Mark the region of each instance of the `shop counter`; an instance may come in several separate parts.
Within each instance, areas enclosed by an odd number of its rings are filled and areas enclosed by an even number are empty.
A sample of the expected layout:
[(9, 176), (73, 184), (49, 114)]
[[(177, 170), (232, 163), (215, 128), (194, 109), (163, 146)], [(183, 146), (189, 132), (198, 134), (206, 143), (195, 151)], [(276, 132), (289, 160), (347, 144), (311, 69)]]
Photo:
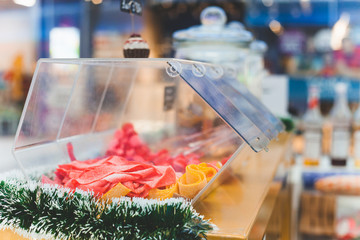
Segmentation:
[[(248, 147), (237, 157), (242, 158), (241, 165), (239, 165), (232, 174), (228, 176), (226, 180), (202, 200), (195, 202), (194, 208), (207, 219), (210, 219), (217, 226), (216, 230), (208, 234), (208, 239), (262, 239), (268, 228), (270, 220), (275, 213), (274, 209), (283, 185), (284, 174), (291, 151), (291, 135), (287, 134), (281, 134), (278, 141), (274, 141), (270, 144), (268, 152), (264, 151), (256, 153)], [(0, 232), (0, 239), (5, 240), (20, 240), (27, 239), (20, 236), (10, 230), (4, 230)], [(283, 239), (287, 239), (288, 231), (282, 227), (281, 228)], [(286, 205), (283, 204), (275, 211), (282, 212)]]
[[(283, 181), (286, 170), (286, 166), (291, 155), (291, 135), (287, 134), (281, 134), (278, 141), (274, 141), (270, 144), (268, 152), (264, 151), (256, 153), (249, 148), (237, 157), (244, 158), (241, 165), (237, 167), (233, 173), (219, 186), (204, 199), (194, 204), (195, 209), (206, 218), (210, 220), (219, 228), (208, 235), (210, 239), (262, 239), (267, 229), (270, 219), (274, 213), (274, 209), (284, 182)], [(281, 231), (282, 239), (288, 239), (289, 230), (282, 228)], [(276, 209), (280, 212), (285, 209)], [(288, 221), (285, 225), (289, 225)], [(282, 206), (285, 208), (286, 204)]]

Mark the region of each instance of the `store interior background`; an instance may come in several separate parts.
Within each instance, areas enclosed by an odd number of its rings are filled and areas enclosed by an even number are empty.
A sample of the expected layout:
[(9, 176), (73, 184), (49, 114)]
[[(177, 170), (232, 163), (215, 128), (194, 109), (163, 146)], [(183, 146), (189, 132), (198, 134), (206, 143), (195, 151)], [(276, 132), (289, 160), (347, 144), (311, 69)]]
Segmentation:
[[(341, 69), (337, 66), (336, 52), (342, 51), (342, 39), (346, 39), (346, 51), (353, 52), (355, 61), (359, 58), (360, 32), (360, 18), (357, 12), (360, 6), (360, 2), (354, 1), (331, 0), (327, 1), (309, 0), (288, 1), (280, 0), (232, 1), (221, 0), (217, 1), (165, 1), (157, 0), (147, 1), (143, 17), (134, 17), (134, 31), (132, 28), (131, 19), (128, 14), (120, 12), (120, 4), (118, 0), (73, 1), (45, 0), (2, 0), (0, 4), (0, 41), (1, 103), (1, 108), (8, 108), (10, 104), (19, 110), (24, 100), (38, 58), (92, 58), (123, 57), (122, 46), (132, 32), (140, 32), (150, 45), (151, 53), (150, 57), (173, 57), (172, 34), (177, 30), (200, 24), (199, 14), (207, 5), (221, 6), (227, 14), (228, 21), (241, 21), (247, 30), (251, 31), (256, 39), (265, 41), (268, 45), (268, 50), (265, 54), (265, 66), (272, 74), (288, 74), (289, 78), (300, 79), (315, 77), (329, 79), (340, 76), (358, 80), (357, 63)], [(290, 114), (301, 117), (306, 109), (306, 85), (297, 82), (289, 86), (289, 95), (288, 110)], [(333, 92), (322, 93), (323, 103), (321, 106), (322, 113), (326, 115), (331, 108)], [(358, 98), (358, 87), (355, 82), (349, 93), (352, 109), (355, 109)], [(13, 71), (21, 72), (22, 90), (11, 89), (16, 81), (11, 80)], [(14, 131), (2, 129), (2, 135), (7, 135)]]
[[(120, 0), (0, 0), (0, 135), (1, 173), (18, 166), (10, 153), (16, 129), (38, 58), (123, 58), (123, 45), (132, 32), (140, 32), (151, 48), (150, 58), (173, 57), (175, 52), (172, 42), (172, 35), (175, 31), (200, 24), (199, 14), (206, 6), (219, 6), (225, 10), (229, 21), (241, 21), (247, 30), (253, 33), (254, 37), (267, 43), (268, 49), (264, 57), (266, 69), (274, 76), (286, 76), (287, 88), (280, 94), (286, 94), (287, 102), (279, 105), (286, 107), (286, 113), (279, 108), (279, 114), (290, 116), (297, 122), (301, 119), (307, 109), (307, 87), (306, 82), (314, 79), (321, 80), (321, 111), (324, 117), (328, 116), (334, 100), (334, 81), (340, 78), (349, 80), (351, 85), (348, 89), (349, 106), (354, 113), (359, 101), (360, 59), (360, 2), (353, 0), (231, 0), (147, 0), (142, 17), (135, 16), (133, 25), (129, 15), (120, 11)], [(348, 65), (338, 65), (339, 54), (350, 55)], [(295, 146), (295, 151), (302, 148)], [(295, 133), (301, 132), (299, 128)]]

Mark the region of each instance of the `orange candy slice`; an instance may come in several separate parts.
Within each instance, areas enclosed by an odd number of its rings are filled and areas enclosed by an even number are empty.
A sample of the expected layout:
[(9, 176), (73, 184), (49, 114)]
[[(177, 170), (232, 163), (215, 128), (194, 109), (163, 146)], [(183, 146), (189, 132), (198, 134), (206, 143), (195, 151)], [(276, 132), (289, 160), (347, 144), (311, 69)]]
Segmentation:
[(131, 190), (123, 185), (124, 184), (119, 183), (114, 187), (112, 188), (107, 192), (103, 195), (101, 199), (104, 200), (111, 200), (113, 198), (120, 198), (118, 197), (126, 196)]
[(178, 190), (178, 184), (176, 183), (170, 186), (165, 189), (152, 189), (149, 191), (148, 198), (153, 199), (158, 199), (162, 200), (173, 197), (173, 194), (177, 192)]
[(216, 169), (210, 166), (207, 166), (209, 165), (205, 163), (201, 163), (197, 165), (194, 166), (198, 166), (198, 170), (203, 172), (206, 176), (207, 182), (209, 182), (212, 178), (212, 177), (216, 175), (217, 172)]
[(180, 177), (178, 181), (179, 189), (179, 194), (190, 199), (196, 196), (197, 193), (206, 186), (206, 185), (217, 172), (216, 169), (210, 166), (205, 163), (201, 163), (197, 165), (191, 164), (186, 167), (186, 172)]

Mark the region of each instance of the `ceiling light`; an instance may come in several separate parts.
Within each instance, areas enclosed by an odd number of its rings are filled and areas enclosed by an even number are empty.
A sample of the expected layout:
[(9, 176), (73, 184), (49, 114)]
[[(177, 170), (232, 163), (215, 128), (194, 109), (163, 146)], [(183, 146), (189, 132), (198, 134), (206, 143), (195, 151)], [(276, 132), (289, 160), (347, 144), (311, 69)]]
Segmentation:
[(102, 0), (92, 0), (92, 3), (96, 5), (99, 4), (103, 3), (102, 2)]
[(280, 35), (283, 33), (283, 28), (281, 24), (276, 20), (272, 20), (269, 24), (270, 29), (275, 33), (275, 34)]
[(22, 5), (22, 6), (31, 7), (35, 5), (36, 1), (37, 0), (13, 0), (15, 4)]
[(331, 36), (331, 47), (333, 50), (337, 50), (341, 49), (342, 45), (342, 41), (345, 37), (348, 32), (348, 28), (350, 20), (350, 15), (347, 13), (342, 13), (339, 19), (334, 25), (332, 29)]
[(273, 5), (274, 1), (275, 0), (262, 0), (262, 1), (264, 5), (264, 6), (269, 7), (271, 7)]

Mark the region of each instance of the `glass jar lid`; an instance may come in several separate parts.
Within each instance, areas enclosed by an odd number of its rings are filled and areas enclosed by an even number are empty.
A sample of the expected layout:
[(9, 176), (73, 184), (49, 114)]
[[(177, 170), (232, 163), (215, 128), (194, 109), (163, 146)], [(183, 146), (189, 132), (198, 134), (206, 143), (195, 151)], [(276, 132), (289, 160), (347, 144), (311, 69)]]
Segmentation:
[(234, 21), (226, 25), (227, 19), (226, 14), (222, 8), (214, 6), (211, 6), (206, 8), (202, 11), (200, 16), (201, 20), (201, 25), (191, 27), (187, 29), (176, 31), (173, 35), (174, 40), (175, 44), (180, 43), (203, 43), (205, 42), (210, 44), (229, 43), (238, 44), (247, 46), (253, 39), (252, 33), (244, 29), (244, 27), (242, 23)]

